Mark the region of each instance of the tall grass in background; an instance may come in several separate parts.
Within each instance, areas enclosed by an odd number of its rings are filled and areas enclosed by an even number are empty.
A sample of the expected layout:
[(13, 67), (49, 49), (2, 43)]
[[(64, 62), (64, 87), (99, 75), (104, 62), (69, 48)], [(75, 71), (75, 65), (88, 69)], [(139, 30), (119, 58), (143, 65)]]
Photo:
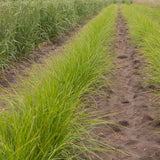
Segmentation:
[(154, 6), (155, 7), (160, 6), (160, 0), (134, 0), (135, 3), (142, 4), (146, 4), (150, 6)]
[(154, 85), (160, 85), (160, 26), (156, 21), (152, 21), (150, 17), (147, 16), (139, 11), (137, 5), (127, 6), (129, 5), (123, 5), (122, 10), (124, 16), (127, 21), (129, 29), (130, 36), (134, 38), (133, 39), (134, 43), (140, 47), (140, 50), (143, 54), (146, 60), (147, 67), (146, 68), (146, 73), (148, 76), (148, 82)]
[[(159, 62), (160, 48), (160, 31), (159, 29), (160, 25), (157, 23), (153, 21), (147, 16), (144, 14), (140, 12), (138, 12), (137, 5), (127, 6), (128, 5), (123, 5), (123, 14), (126, 19), (128, 23), (128, 28), (129, 26), (131, 36), (134, 38), (133, 41), (140, 46), (142, 51), (144, 52), (144, 56), (148, 57), (147, 62), (147, 63), (149, 66), (148, 71), (150, 72), (147, 72), (152, 80), (152, 83), (159, 84), (160, 82), (160, 76), (159, 72), (160, 68)], [(130, 9), (130, 13), (129, 11)]]
[(23, 86), (18, 89), (16, 89), (13, 96), (9, 98), (5, 97), (7, 110), (1, 111), (0, 116), (0, 159), (13, 160), (36, 160), (71, 159), (87, 159), (82, 157), (82, 153), (89, 151), (88, 158), (92, 159), (90, 155), (96, 156), (95, 151), (107, 151), (107, 146), (93, 139), (89, 130), (99, 123), (108, 123), (103, 121), (102, 121), (87, 111), (82, 104), (83, 98), (87, 93), (92, 91), (92, 89), (96, 83), (103, 79), (103, 74), (110, 69), (111, 62), (107, 51), (111, 43), (117, 15), (117, 7), (113, 5), (105, 9), (84, 28), (77, 36), (76, 40), (66, 46), (64, 57), (54, 57), (54, 61), (48, 62), (48, 66), (41, 70), (36, 69), (30, 79), (25, 82)]
[(77, 24), (84, 20), (88, 17), (94, 14), (101, 9), (107, 5), (107, 1), (105, 0), (51, 0), (19, 1), (13, 1), (1, 2), (0, 9), (0, 65), (0, 69), (5, 68), (13, 60), (30, 53), (39, 43), (62, 36), (65, 32), (70, 30)]
[(114, 0), (114, 2), (119, 3), (132, 4), (133, 2), (133, 0)]
[(159, 19), (160, 15), (160, 8), (158, 6), (154, 7), (150, 7), (146, 5), (141, 5), (135, 4), (133, 5), (137, 10), (137, 11), (142, 13), (149, 17), (156, 22), (158, 22), (160, 25), (160, 17)]

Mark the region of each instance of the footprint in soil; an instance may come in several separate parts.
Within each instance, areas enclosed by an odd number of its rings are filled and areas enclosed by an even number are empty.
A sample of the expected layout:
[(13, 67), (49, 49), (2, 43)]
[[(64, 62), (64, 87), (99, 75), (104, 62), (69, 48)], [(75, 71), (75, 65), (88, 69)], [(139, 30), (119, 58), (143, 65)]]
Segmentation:
[(122, 103), (124, 104), (126, 104), (131, 103), (127, 100), (123, 100)]
[(146, 115), (143, 116), (141, 123), (144, 123), (149, 121), (153, 121), (153, 118), (151, 116), (146, 114)]
[(121, 120), (123, 121), (119, 121), (119, 124), (126, 127), (129, 126), (129, 122), (125, 120)]
[(115, 132), (121, 132), (121, 130), (119, 126), (113, 124), (109, 124), (109, 127)]
[(134, 64), (140, 63), (140, 60), (134, 60)]
[(121, 55), (116, 58), (122, 59), (125, 59), (129, 57), (125, 55)]
[(121, 97), (120, 99), (122, 104), (127, 104), (131, 102), (125, 97)]
[(136, 140), (129, 140), (126, 144), (127, 146), (132, 145), (134, 145), (138, 143), (138, 141)]

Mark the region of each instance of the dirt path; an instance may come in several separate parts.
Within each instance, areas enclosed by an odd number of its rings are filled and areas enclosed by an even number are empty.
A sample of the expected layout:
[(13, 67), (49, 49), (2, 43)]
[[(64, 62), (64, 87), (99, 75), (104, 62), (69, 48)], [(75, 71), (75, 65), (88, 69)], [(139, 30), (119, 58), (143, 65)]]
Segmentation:
[(120, 9), (119, 11), (118, 22), (116, 28), (116, 41), (113, 47), (116, 54), (115, 60), (116, 66), (114, 71), (115, 75), (111, 78), (114, 85), (111, 91), (107, 91), (108, 96), (99, 98), (97, 102), (99, 109), (109, 113), (118, 112), (118, 114), (110, 117), (109, 120), (114, 121), (124, 127), (110, 125), (111, 129), (116, 132), (110, 131), (107, 127), (103, 127), (95, 132), (100, 136), (104, 138), (109, 141), (110, 144), (128, 153), (124, 154), (118, 153), (119, 154), (111, 153), (108, 157), (104, 156), (103, 157), (104, 160), (114, 160), (118, 159), (123, 160), (160, 160), (160, 135), (155, 135), (152, 133), (160, 129), (160, 125), (154, 123), (153, 120), (156, 116), (153, 111), (155, 106), (152, 101), (152, 97), (153, 98), (149, 92), (151, 92), (151, 88), (144, 86), (141, 80), (145, 77), (141, 71), (144, 66), (143, 60), (140, 56), (140, 54), (136, 51), (136, 47), (131, 44), (131, 40), (128, 36), (126, 23), (123, 18)]

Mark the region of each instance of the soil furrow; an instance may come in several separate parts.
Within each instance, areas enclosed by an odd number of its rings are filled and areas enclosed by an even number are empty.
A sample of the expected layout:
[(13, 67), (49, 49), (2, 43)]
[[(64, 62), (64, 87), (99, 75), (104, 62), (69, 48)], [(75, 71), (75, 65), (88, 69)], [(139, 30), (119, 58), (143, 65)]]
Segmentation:
[(142, 81), (145, 76), (142, 71), (145, 65), (144, 60), (138, 52), (135, 46), (131, 43), (131, 39), (129, 38), (127, 26), (123, 17), (120, 8), (119, 10), (118, 20), (116, 28), (116, 37), (115, 44), (113, 47), (116, 54), (115, 62), (116, 66), (114, 70), (114, 75), (111, 79), (113, 84), (111, 91), (106, 91), (106, 95), (110, 95), (99, 98), (97, 102), (99, 109), (109, 113), (117, 113), (116, 115), (110, 116), (109, 120), (116, 122), (119, 126), (110, 125), (111, 131), (107, 127), (103, 127), (96, 132), (99, 136), (104, 138), (109, 141), (110, 144), (119, 149), (127, 153), (110, 153), (110, 156), (106, 157), (105, 155), (103, 159), (110, 160), (120, 159), (121, 160), (160, 160), (160, 136), (153, 134), (156, 130), (160, 129), (160, 126), (156, 125), (153, 121), (156, 116), (154, 112), (154, 108), (156, 104), (153, 104), (151, 93), (151, 89), (145, 85)]

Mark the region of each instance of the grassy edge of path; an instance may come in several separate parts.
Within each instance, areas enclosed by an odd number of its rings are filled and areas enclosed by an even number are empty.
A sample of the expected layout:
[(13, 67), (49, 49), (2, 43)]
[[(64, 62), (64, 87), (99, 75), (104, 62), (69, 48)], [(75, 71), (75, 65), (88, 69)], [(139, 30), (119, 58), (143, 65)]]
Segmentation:
[(92, 153), (96, 156), (93, 151), (96, 150), (103, 151), (103, 147), (106, 151), (108, 148), (90, 137), (89, 129), (100, 123), (105, 123), (98, 118), (92, 117), (92, 113), (88, 113), (82, 104), (83, 98), (86, 94), (91, 92), (95, 84), (102, 82), (103, 85), (103, 75), (110, 67), (111, 62), (108, 54), (108, 50), (112, 40), (117, 14), (117, 5), (112, 5), (105, 9), (84, 28), (78, 35), (75, 41), (66, 46), (64, 57), (54, 57), (54, 61), (48, 62), (48, 66), (40, 70), (35, 70), (29, 80), (23, 83), (24, 85), (18, 89), (15, 89), (11, 99), (4, 96), (8, 110), (1, 110), (0, 121), (0, 159), (15, 160), (23, 160), (21, 159), (29, 160), (70, 159), (81, 159), (80, 156), (83, 152), (88, 152)]
[(0, 34), (0, 72), (6, 68), (11, 65), (12, 62), (17, 60), (22, 57), (29, 55), (37, 46), (43, 42), (47, 41), (54, 40), (62, 36), (68, 31), (72, 30), (76, 25), (82, 22), (95, 14), (103, 8), (107, 6), (108, 2), (105, 0), (60, 0), (62, 1), (56, 0), (51, 0), (47, 1), (39, 0), (34, 1), (30, 0), (28, 1), (14, 1), (0, 2), (1, 6), (0, 7), (0, 29), (1, 27)]

